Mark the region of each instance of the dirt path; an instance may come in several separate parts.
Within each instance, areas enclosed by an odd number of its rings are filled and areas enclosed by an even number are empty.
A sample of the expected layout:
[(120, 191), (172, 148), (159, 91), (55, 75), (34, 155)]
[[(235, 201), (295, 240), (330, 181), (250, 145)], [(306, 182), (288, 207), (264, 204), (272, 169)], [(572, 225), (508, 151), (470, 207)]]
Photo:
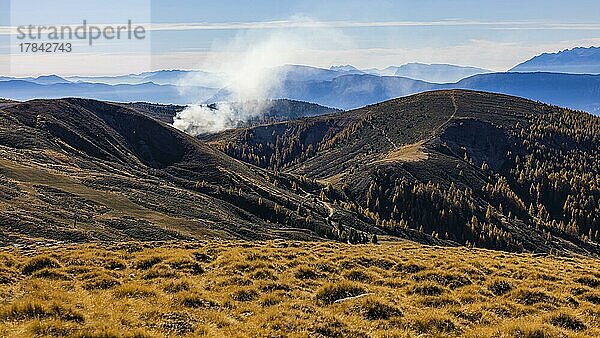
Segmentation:
[(442, 127), (446, 126), (449, 122), (455, 118), (458, 111), (458, 107), (457, 105), (456, 98), (452, 93), (451, 98), (453, 106), (453, 113), (448, 119), (448, 120), (443, 123), (434, 129), (433, 129), (431, 137), (434, 138), (436, 134)]
[(398, 149), (398, 147), (383, 129), (375, 126), (371, 121), (367, 121), (372, 128), (380, 132), (393, 147), (394, 151), (396, 149)]

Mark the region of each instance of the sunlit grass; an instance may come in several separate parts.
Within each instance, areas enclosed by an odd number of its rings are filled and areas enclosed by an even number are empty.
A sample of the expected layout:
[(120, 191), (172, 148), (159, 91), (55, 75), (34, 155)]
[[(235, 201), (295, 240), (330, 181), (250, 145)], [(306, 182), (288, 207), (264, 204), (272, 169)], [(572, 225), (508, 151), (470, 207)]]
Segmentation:
[(34, 251), (5, 250), (0, 256), (0, 336), (15, 337), (42, 336), (106, 337), (207, 336), (245, 337), (266, 336), (412, 337), (418, 336), (517, 337), (600, 337), (600, 260), (581, 257), (537, 257), (475, 249), (416, 246), (408, 243), (352, 246), (345, 244), (277, 241), (263, 243), (216, 242), (201, 243), (125, 244), (109, 246), (89, 245), (38, 249)]

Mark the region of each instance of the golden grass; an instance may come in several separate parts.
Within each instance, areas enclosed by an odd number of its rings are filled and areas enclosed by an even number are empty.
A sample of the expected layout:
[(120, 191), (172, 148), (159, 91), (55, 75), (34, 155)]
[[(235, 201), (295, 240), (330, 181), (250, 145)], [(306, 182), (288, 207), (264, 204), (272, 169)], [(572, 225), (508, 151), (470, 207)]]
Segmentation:
[(406, 243), (355, 246), (333, 243), (312, 243), (279, 241), (260, 243), (215, 241), (202, 243), (122, 244), (109, 246), (91, 245), (40, 248), (34, 251), (4, 250), (0, 255), (0, 336), (15, 337), (44, 336), (105, 337), (157, 337), (168, 336), (247, 337), (444, 337), (600, 337), (600, 261), (589, 258), (540, 257), (472, 249), (427, 247)]
[(393, 150), (387, 154), (382, 159), (375, 162), (376, 163), (406, 162), (414, 162), (423, 161), (428, 159), (428, 154), (424, 150), (424, 146), (423, 148), (424, 140), (416, 143), (403, 146), (397, 149)]

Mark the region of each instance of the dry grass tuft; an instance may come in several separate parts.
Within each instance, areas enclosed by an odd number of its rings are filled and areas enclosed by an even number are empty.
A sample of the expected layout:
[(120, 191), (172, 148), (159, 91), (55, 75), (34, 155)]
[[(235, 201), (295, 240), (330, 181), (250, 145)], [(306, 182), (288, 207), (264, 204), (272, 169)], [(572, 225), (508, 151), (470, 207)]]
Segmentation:
[(25, 263), (21, 270), (24, 275), (30, 275), (35, 272), (44, 269), (59, 268), (60, 266), (59, 262), (55, 259), (49, 256), (36, 256), (30, 260)]
[(318, 291), (316, 295), (316, 299), (323, 304), (332, 304), (337, 301), (347, 298), (355, 297), (366, 293), (366, 289), (362, 286), (358, 284), (349, 282), (339, 282), (337, 283), (330, 283), (325, 285), (320, 289)]
[(499, 281), (494, 281), (488, 288), (494, 295), (499, 296), (503, 295), (511, 291), (513, 288), (510, 282), (503, 280), (497, 280)]
[(400, 309), (381, 300), (370, 297), (360, 301), (352, 307), (350, 312), (359, 314), (363, 317), (368, 320), (387, 320), (393, 317), (398, 317), (403, 315)]

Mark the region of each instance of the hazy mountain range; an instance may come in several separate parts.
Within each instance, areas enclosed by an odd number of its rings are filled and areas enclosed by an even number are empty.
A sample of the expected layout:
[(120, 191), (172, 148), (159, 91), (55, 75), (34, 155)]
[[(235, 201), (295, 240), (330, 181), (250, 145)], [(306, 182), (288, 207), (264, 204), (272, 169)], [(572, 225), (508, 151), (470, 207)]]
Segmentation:
[(316, 82), (312, 81), (303, 81), (287, 82), (278, 96), (291, 99), (307, 101), (342, 109), (352, 109), (393, 98), (405, 96), (432, 90), (447, 89), (472, 89), (513, 95), (543, 102), (596, 113), (600, 113), (600, 75), (569, 74), (551, 73), (493, 73), (473, 76), (451, 84), (436, 84), (399, 77), (383, 77), (371, 75), (352, 75), (342, 76), (329, 81)]
[(553, 72), (583, 74), (600, 74), (600, 47), (591, 47), (589, 48), (576, 48), (555, 53), (545, 53), (537, 56), (512, 68), (510, 72)]
[[(442, 64), (429, 64), (412, 63), (400, 66), (391, 66), (384, 69), (359, 69), (351, 65), (334, 66), (328, 69), (299, 65), (288, 65), (276, 68), (281, 84), (269, 92), (265, 99), (288, 99), (311, 102), (339, 109), (352, 109), (394, 98), (432, 90), (455, 88), (481, 90), (513, 95), (580, 110), (585, 110), (596, 114), (600, 113), (600, 76), (588, 75), (600, 73), (600, 47), (569, 49), (555, 54), (542, 54), (518, 65), (506, 73), (494, 73), (484, 69)], [(78, 97), (120, 102), (142, 101), (158, 103), (187, 105), (193, 103), (228, 101), (234, 100), (226, 85), (224, 74), (184, 70), (161, 70), (161, 71), (110, 77), (69, 77), (63, 78), (53, 75), (34, 78), (22, 78), (0, 77), (0, 97), (17, 100), (44, 98)]]

